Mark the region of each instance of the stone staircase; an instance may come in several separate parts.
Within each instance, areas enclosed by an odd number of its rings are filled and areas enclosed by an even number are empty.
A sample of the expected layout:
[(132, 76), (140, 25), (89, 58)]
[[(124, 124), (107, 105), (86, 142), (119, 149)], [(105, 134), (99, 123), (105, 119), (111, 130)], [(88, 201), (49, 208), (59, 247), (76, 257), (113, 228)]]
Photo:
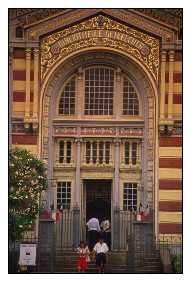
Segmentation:
[[(105, 273), (161, 273), (161, 269), (160, 256), (159, 252), (155, 251), (151, 253), (144, 255), (136, 253), (134, 257), (134, 265), (133, 272), (128, 265), (127, 260), (127, 252), (120, 251), (116, 252), (112, 251), (107, 254), (107, 263), (105, 269)], [(62, 249), (56, 251), (55, 257), (52, 265), (52, 269), (51, 271), (50, 256), (41, 256), (39, 272), (42, 273), (51, 273), (49, 272), (57, 273), (72, 274), (77, 273), (77, 261), (78, 257), (76, 253), (72, 251), (66, 250), (60, 250)], [(95, 262), (91, 261), (88, 265), (88, 269), (86, 273), (93, 274), (97, 273)]]
[(136, 253), (134, 257), (134, 264), (135, 262), (134, 271), (136, 273), (162, 273), (162, 269), (161, 264), (160, 255), (159, 251), (155, 250), (154, 250), (151, 252), (142, 254), (140, 253)]
[[(69, 274), (78, 273), (77, 270), (77, 261), (78, 257), (76, 253), (72, 251), (62, 250), (61, 249), (56, 251), (53, 268), (53, 272), (56, 273), (62, 273)], [(125, 252), (109, 252), (107, 255), (107, 262), (105, 270), (105, 273), (128, 273), (127, 270), (127, 253)], [(48, 256), (44, 255), (45, 256), (41, 256), (39, 272), (44, 273), (48, 273), (52, 272), (51, 270), (50, 259)], [(97, 273), (97, 271), (94, 260), (88, 263), (88, 269), (86, 273), (91, 274)]]

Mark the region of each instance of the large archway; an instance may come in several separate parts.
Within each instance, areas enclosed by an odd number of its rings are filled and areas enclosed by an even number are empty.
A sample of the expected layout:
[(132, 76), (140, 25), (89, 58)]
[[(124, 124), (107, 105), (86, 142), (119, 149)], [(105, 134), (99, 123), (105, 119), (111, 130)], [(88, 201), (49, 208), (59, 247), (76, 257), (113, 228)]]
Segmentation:
[[(158, 138), (157, 126), (158, 110), (158, 97), (156, 85), (149, 73), (146, 73), (144, 68), (134, 62), (127, 56), (125, 56), (116, 51), (104, 50), (94, 50), (79, 52), (79, 54), (74, 55), (67, 59), (59, 65), (57, 69), (53, 71), (49, 79), (46, 84), (42, 89), (41, 116), (41, 120), (40, 131), (41, 129), (40, 142), (41, 157), (48, 162), (48, 172), (50, 179), (54, 179), (53, 166), (53, 155), (54, 153), (52, 144), (54, 132), (53, 120), (58, 117), (56, 114), (56, 102), (59, 94), (64, 82), (71, 74), (79, 69), (95, 64), (105, 64), (113, 67), (122, 69), (129, 77), (136, 87), (141, 97), (143, 110), (143, 121), (133, 121), (136, 123), (141, 124), (144, 129), (144, 136), (142, 140), (142, 148), (143, 152), (142, 157), (142, 180), (141, 189), (143, 189), (142, 194), (146, 202), (148, 202), (152, 209), (157, 210), (157, 170), (155, 169), (157, 164), (157, 154), (158, 146), (157, 142)], [(50, 205), (53, 200), (55, 191), (50, 184), (48, 195), (48, 201)], [(155, 213), (155, 223), (157, 214)]]

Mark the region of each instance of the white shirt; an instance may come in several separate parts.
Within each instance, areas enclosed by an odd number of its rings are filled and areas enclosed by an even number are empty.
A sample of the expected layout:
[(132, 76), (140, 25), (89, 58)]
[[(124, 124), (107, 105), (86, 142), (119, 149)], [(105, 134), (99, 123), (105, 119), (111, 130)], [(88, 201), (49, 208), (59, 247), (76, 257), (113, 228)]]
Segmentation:
[(101, 222), (100, 227), (102, 227), (103, 231), (108, 232), (110, 232), (110, 225), (109, 220), (105, 220)]
[(79, 247), (77, 249), (77, 253), (81, 255), (79, 256), (87, 256), (89, 254), (89, 250), (88, 247), (83, 248)]
[(106, 253), (110, 250), (109, 249), (106, 243), (103, 242), (102, 244), (100, 242), (96, 243), (96, 245), (94, 246), (94, 250), (97, 254), (102, 253)]
[(100, 227), (99, 222), (97, 218), (92, 218), (87, 222), (88, 230), (88, 231), (95, 230), (99, 232), (100, 231)]

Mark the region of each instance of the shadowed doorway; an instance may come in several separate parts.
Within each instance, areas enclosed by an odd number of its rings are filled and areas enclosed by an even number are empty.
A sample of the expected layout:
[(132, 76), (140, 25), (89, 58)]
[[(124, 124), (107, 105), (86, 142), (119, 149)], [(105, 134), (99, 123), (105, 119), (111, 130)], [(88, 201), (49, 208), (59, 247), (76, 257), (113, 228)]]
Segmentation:
[(111, 220), (111, 188), (112, 180), (86, 180), (86, 222), (92, 217), (97, 217), (100, 223), (102, 221), (104, 217), (107, 217), (107, 219)]

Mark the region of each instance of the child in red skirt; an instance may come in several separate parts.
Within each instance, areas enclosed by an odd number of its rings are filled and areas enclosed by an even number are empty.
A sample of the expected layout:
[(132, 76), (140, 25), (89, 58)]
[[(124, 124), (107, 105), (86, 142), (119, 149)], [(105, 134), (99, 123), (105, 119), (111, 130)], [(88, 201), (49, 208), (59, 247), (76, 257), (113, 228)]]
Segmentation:
[(78, 261), (77, 262), (77, 266), (78, 272), (83, 271), (81, 272), (85, 272), (87, 269), (88, 268), (89, 254), (90, 253), (88, 247), (83, 240), (82, 242), (81, 240), (79, 247), (77, 248), (77, 252), (79, 255)]

